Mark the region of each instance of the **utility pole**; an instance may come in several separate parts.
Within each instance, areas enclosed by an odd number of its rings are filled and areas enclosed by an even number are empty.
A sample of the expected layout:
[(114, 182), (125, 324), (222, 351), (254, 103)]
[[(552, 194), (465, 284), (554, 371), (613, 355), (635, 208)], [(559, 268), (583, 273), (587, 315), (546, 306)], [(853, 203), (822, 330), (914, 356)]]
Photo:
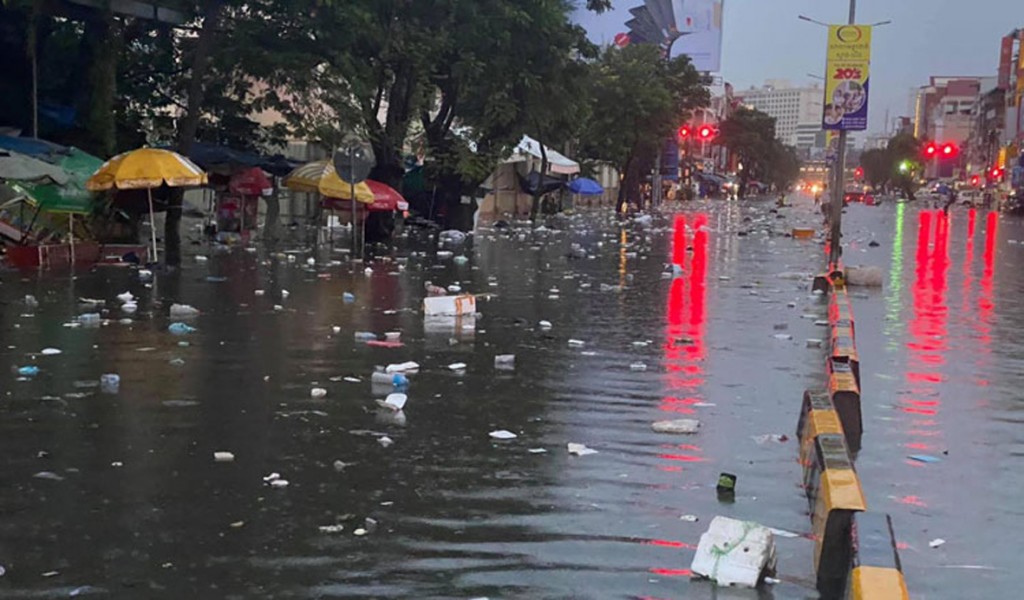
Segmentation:
[[(829, 262), (830, 260), (830, 271), (838, 266), (841, 252), (841, 224), (845, 183), (845, 167), (848, 132), (843, 128), (839, 133), (832, 200)], [(849, 0), (849, 7), (848, 24), (854, 25), (856, 16), (856, 0)]]

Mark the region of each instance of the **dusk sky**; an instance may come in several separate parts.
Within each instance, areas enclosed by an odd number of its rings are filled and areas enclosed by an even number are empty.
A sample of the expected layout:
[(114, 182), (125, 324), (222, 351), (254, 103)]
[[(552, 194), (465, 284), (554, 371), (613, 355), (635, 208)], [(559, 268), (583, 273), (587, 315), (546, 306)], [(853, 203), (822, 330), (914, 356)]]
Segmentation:
[[(910, 114), (911, 89), (926, 84), (930, 75), (970, 75), (995, 76), (998, 64), (1000, 38), (1016, 27), (1024, 27), (1024, 3), (1020, 0), (897, 0), (858, 0), (857, 21), (863, 25), (890, 19), (893, 23), (877, 29), (874, 34), (871, 78), (870, 131), (883, 131), (886, 111), (893, 117)], [(847, 22), (848, 0), (725, 0), (725, 9), (721, 75), (738, 90), (763, 83), (765, 79), (787, 79), (798, 85), (814, 82), (807, 74), (823, 74), (826, 29), (797, 19), (800, 14), (825, 22)], [(610, 43), (615, 34), (626, 30), (624, 24), (630, 17), (627, 9), (643, 4), (642, 0), (614, 0), (615, 10), (601, 15), (579, 12), (577, 20), (587, 28), (594, 43)]]

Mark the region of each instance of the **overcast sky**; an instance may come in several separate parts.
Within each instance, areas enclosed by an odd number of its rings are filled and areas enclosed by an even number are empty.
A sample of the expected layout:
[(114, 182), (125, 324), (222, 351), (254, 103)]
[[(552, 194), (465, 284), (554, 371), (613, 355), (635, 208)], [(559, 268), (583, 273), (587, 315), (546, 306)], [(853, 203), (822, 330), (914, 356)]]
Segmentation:
[[(972, 75), (995, 76), (998, 64), (1000, 38), (1016, 27), (1024, 27), (1024, 0), (857, 0), (857, 22), (865, 24), (891, 19), (893, 23), (877, 29), (874, 34), (871, 78), (870, 131), (882, 131), (887, 107), (891, 116), (911, 115), (909, 101), (912, 88), (926, 84), (930, 75)], [(811, 83), (808, 73), (823, 74), (826, 29), (797, 19), (800, 14), (825, 22), (846, 22), (849, 0), (725, 0), (724, 30), (722, 56), (722, 76), (738, 90), (763, 83), (764, 79), (789, 79), (795, 84)], [(601, 15), (579, 12), (578, 19), (588, 30), (594, 43), (609, 43), (615, 34), (626, 30), (624, 24), (630, 17), (627, 9), (643, 4), (643, 0), (614, 0), (615, 10)]]

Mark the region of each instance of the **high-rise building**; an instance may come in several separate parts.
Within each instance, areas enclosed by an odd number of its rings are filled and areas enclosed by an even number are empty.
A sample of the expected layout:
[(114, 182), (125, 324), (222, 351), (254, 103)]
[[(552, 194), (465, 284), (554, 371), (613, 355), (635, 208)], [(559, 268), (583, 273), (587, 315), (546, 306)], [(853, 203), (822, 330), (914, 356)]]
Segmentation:
[(817, 84), (807, 87), (796, 87), (785, 81), (769, 80), (764, 86), (736, 92), (742, 104), (766, 113), (776, 119), (776, 137), (785, 144), (795, 146), (800, 150), (807, 151), (813, 146), (815, 138), (821, 129), (824, 90)]

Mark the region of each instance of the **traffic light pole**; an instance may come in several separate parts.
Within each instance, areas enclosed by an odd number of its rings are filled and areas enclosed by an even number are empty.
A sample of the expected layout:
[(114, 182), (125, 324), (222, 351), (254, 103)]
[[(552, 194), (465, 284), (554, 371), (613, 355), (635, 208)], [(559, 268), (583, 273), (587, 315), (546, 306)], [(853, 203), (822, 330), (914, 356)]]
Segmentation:
[[(839, 263), (841, 252), (841, 224), (845, 183), (845, 167), (848, 131), (840, 130), (839, 134), (834, 177), (831, 211), (830, 249), (829, 256), (830, 270), (835, 269)], [(856, 0), (850, 0), (849, 9), (848, 24), (854, 25), (856, 16)]]

